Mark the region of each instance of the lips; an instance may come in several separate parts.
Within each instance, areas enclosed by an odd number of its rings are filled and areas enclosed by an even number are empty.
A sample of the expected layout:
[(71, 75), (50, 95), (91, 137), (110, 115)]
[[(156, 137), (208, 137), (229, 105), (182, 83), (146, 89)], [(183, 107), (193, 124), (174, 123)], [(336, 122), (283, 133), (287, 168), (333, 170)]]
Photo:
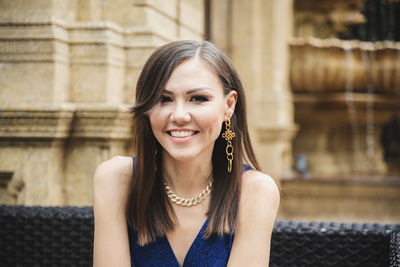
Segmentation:
[(171, 131), (167, 131), (170, 136), (177, 138), (186, 138), (194, 135), (198, 133), (198, 131), (190, 130), (169, 130)]

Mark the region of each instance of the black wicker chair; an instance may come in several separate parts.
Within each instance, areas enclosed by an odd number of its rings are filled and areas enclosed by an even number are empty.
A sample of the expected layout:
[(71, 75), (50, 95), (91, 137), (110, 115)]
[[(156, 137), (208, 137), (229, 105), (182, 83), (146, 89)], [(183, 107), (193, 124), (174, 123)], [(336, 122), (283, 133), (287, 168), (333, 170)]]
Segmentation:
[[(0, 206), (0, 266), (92, 266), (93, 224), (93, 218), (92, 207), (34, 207), (12, 206)], [(275, 226), (272, 238), (270, 262), (270, 266), (393, 266), (400, 266), (400, 225), (327, 223), (278, 221)]]

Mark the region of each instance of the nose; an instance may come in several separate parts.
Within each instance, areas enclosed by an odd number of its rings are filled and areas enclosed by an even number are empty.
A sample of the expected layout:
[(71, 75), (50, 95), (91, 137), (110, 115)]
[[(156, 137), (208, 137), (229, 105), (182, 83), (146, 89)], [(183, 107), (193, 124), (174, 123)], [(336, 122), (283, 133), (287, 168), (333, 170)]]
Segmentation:
[(177, 103), (174, 110), (173, 109), (170, 115), (170, 120), (178, 124), (185, 124), (191, 121), (191, 116), (187, 109), (185, 107), (183, 103)]

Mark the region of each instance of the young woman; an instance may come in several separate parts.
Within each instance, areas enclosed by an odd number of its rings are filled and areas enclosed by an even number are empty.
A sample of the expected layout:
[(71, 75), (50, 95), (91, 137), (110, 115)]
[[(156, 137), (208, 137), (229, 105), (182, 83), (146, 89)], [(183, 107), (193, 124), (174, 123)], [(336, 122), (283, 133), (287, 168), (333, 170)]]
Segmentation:
[[(132, 109), (135, 124), (134, 135), (136, 158), (117, 156), (101, 164), (94, 175), (94, 210), (95, 222), (94, 245), (94, 266), (101, 266), (222, 266), (268, 266), (271, 235), (279, 204), (279, 190), (273, 179), (260, 171), (250, 142), (247, 124), (244, 91), (238, 75), (229, 60), (211, 42), (177, 41), (160, 47), (148, 59), (138, 79), (136, 91), (136, 104)], [(245, 159), (251, 166), (244, 164)]]

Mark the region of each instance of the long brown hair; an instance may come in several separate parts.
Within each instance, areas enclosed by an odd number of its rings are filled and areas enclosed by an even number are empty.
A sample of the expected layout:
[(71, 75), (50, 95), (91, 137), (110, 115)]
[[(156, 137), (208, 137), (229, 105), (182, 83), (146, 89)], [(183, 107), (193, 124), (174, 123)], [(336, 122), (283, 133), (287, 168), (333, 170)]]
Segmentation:
[(237, 72), (228, 58), (211, 43), (207, 41), (176, 41), (160, 47), (154, 51), (145, 64), (139, 77), (136, 88), (136, 104), (131, 110), (134, 120), (134, 149), (136, 153), (136, 163), (132, 180), (126, 208), (127, 219), (138, 232), (138, 240), (140, 245), (146, 244), (174, 229), (176, 217), (162, 186), (162, 148), (153, 134), (147, 112), (159, 101), (164, 87), (174, 69), (184, 61), (197, 56), (212, 67), (217, 74), (223, 86), (225, 95), (234, 89), (237, 93), (237, 101), (234, 113), (231, 119), (231, 127), (236, 135), (232, 141), (234, 149), (234, 156), (232, 172), (227, 172), (227, 161), (225, 152), (226, 142), (221, 136), (223, 128), (220, 135), (215, 142), (212, 158), (212, 166), (213, 185), (208, 213), (209, 223), (204, 233), (205, 239), (212, 234), (223, 235), (227, 230), (227, 225), (233, 232), (236, 228), (237, 222), (238, 206), (241, 188), (242, 164), (245, 160), (258, 170), (260, 169), (252, 148), (249, 136), (246, 117), (245, 96), (242, 84)]

